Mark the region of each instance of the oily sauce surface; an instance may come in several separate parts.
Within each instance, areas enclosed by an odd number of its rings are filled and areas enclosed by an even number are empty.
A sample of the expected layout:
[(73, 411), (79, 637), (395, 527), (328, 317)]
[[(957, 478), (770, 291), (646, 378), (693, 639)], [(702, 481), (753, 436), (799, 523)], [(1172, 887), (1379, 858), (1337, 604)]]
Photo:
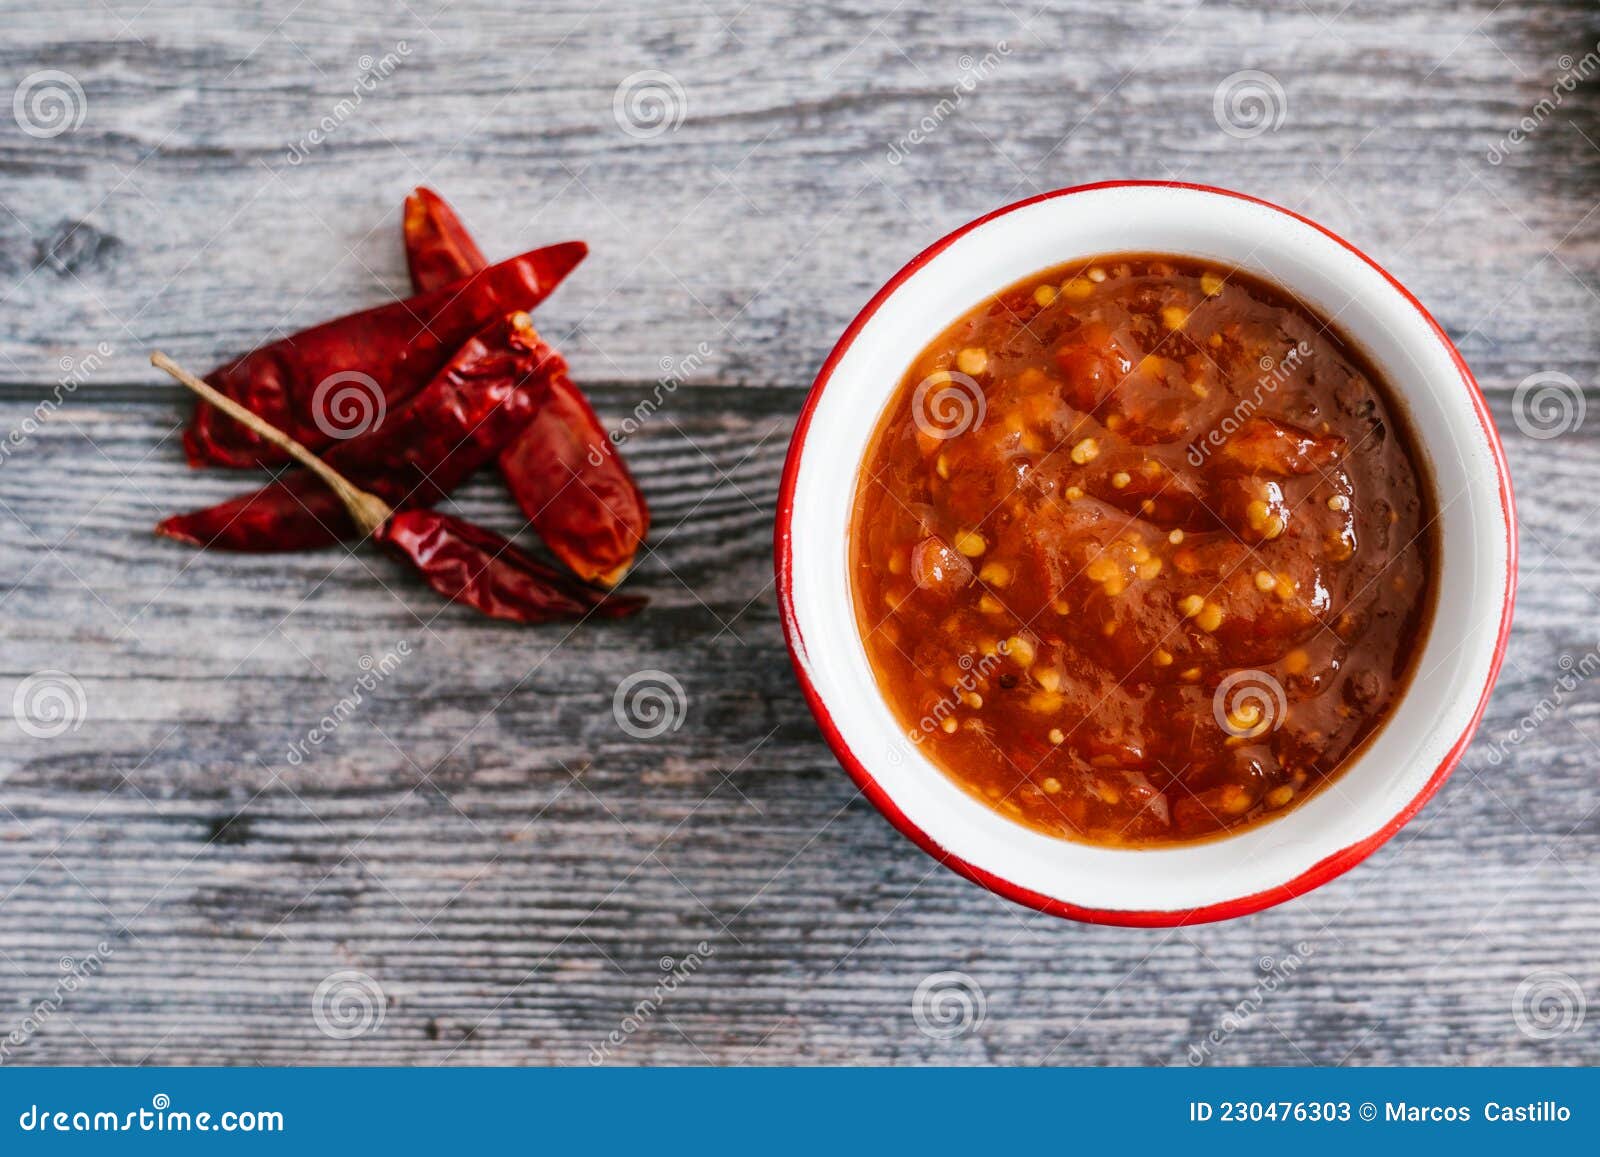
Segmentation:
[(1311, 310), (1282, 291), (1232, 269), (1161, 255), (1113, 255), (1044, 271), (972, 310), (918, 356), (885, 413), (862, 466), (849, 548), (857, 619), (879, 686), (908, 737), (956, 782), (1006, 815), (1053, 834), (1103, 844), (1161, 844), (1211, 836), (1283, 811), (1327, 783), (1384, 719), (1402, 692), (1430, 618), (1435, 569), (1434, 502), (1411, 436), (1371, 367)]

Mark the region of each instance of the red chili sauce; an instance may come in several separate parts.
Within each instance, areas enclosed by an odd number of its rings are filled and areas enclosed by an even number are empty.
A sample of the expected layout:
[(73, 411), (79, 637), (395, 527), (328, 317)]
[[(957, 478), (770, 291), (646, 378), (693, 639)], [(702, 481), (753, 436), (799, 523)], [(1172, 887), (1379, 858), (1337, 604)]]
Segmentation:
[(958, 784), (1005, 815), (1051, 834), (1098, 844), (1153, 845), (1209, 837), (1282, 812), (1333, 781), (1401, 697), (1430, 622), (1438, 554), (1432, 489), (1404, 415), (1369, 363), (1320, 316), (1285, 292), (1237, 271), (1187, 258), (1122, 254), (1043, 271), (971, 310), (917, 357), (879, 423), (861, 469), (849, 547), (857, 621), (880, 689), (909, 739)]

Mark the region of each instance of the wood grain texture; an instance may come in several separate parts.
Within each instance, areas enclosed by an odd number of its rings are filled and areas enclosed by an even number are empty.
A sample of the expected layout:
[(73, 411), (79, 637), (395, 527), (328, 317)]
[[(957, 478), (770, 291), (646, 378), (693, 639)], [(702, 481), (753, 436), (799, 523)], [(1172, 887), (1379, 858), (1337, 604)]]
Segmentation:
[[(87, 105), (78, 129), (43, 140), (0, 124), (0, 431), (19, 431), (73, 363), (87, 380), (0, 463), (0, 703), (40, 671), (67, 671), (84, 693), (80, 726), (45, 740), (0, 721), (0, 1042), (51, 997), (62, 967), (107, 946), (104, 967), (0, 1059), (22, 1063), (586, 1063), (675, 962), (707, 943), (699, 970), (607, 1055), (611, 1063), (1180, 1063), (1260, 982), (1265, 958), (1304, 955), (1298, 974), (1211, 1052), (1210, 1064), (1593, 1063), (1596, 1019), (1542, 1041), (1517, 1028), (1517, 985), (1540, 968), (1569, 973), (1600, 1001), (1593, 961), (1600, 946), (1600, 707), (1590, 683), (1562, 690), (1563, 665), (1599, 648), (1600, 554), (1593, 541), (1600, 421), (1545, 441), (1521, 434), (1511, 392), (1531, 372), (1569, 373), (1598, 414), (1596, 89), (1583, 85), (1498, 166), (1485, 155), (1600, 36), (1592, 6), (1141, 4), (966, 5), (948, 14), (867, 2), (661, 9), (555, 2), (529, 20), (496, 3), (413, 6), (77, 3), (45, 11), (1, 0), (0, 96), (49, 68), (73, 75)], [(1509, 444), (1524, 537), (1517, 629), (1482, 735), (1440, 797), (1370, 862), (1299, 902), (1229, 924), (1158, 933), (1076, 926), (1020, 910), (934, 866), (861, 800), (817, 736), (785, 657), (771, 582), (771, 524), (781, 463), (803, 388), (854, 311), (915, 250), (971, 216), (1040, 188), (1126, 176), (1181, 177), (1245, 189), (1296, 207), (1358, 241), (1428, 303), (1481, 376)], [(595, 255), (539, 313), (613, 422), (656, 393), (663, 366), (711, 350), (627, 446), (657, 521), (635, 584), (654, 604), (636, 623), (513, 629), (441, 605), (386, 559), (362, 550), (261, 558), (198, 554), (148, 535), (158, 516), (236, 493), (242, 476), (186, 469), (175, 438), (186, 404), (144, 364), (152, 346), (204, 367), (269, 335), (403, 292), (397, 204), (423, 179), (453, 198), (492, 254), (580, 235)], [(911, 1011), (918, 983), (945, 969), (969, 973), (985, 993), (983, 1024), (950, 1041), (920, 1032)], [(1272, 72), (1288, 99), (1282, 127), (1247, 140), (1219, 130), (1212, 95), (1239, 69)], [(612, 716), (619, 681), (654, 668), (681, 682), (688, 707), (680, 729), (633, 739)], [(617, 85), (646, 68), (670, 72), (685, 93), (682, 125), (654, 137), (629, 136), (612, 117)], [(313, 993), (341, 969), (369, 974), (383, 991), (382, 1024), (348, 1041), (318, 1029)], [(363, 53), (379, 59), (406, 40), (403, 62), (297, 165), (285, 153), (351, 92)], [(411, 654), (297, 765), (288, 752), (354, 689), (362, 664), (404, 643)], [(1001, 39), (1010, 52), (901, 164), (886, 154)], [(467, 516), (510, 530), (521, 523), (498, 485), (480, 478), (458, 496)]]

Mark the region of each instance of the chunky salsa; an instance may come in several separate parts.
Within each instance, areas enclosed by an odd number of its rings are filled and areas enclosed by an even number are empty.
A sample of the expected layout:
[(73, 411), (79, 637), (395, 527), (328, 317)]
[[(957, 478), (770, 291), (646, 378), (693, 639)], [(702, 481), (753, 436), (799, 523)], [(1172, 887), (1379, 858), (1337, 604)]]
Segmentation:
[(1101, 844), (1157, 844), (1209, 837), (1284, 811), (1328, 783), (1381, 724), (1402, 693), (1430, 620), (1437, 554), (1431, 486), (1404, 416), (1368, 362), (1324, 319), (1285, 292), (1233, 269), (1169, 255), (1115, 255), (1043, 271), (971, 310), (916, 358), (877, 428), (860, 472), (849, 548), (857, 621), (879, 686), (909, 740), (957, 783), (1005, 815), (1051, 834)]

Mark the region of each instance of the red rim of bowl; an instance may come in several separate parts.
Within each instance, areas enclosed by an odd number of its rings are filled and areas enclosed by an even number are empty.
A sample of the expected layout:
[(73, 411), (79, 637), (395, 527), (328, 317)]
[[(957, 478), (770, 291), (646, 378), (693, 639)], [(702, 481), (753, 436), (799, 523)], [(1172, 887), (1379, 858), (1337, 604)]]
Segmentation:
[[(1042, 912), (1087, 923), (1143, 927), (1171, 927), (1229, 919), (1254, 913), (1309, 892), (1357, 865), (1400, 830), (1443, 785), (1460, 760), (1480, 724), (1505, 654), (1515, 601), (1518, 545), (1513, 495), (1503, 447), (1480, 387), (1456, 347), (1431, 315), (1407, 289), (1356, 246), (1305, 216), (1260, 198), (1217, 187), (1184, 182), (1108, 181), (1051, 191), (999, 208), (949, 233), (916, 256), (887, 282), (852, 321), (819, 371), (797, 421), (782, 476), (775, 527), (776, 578), (785, 639), (800, 685), (828, 745), (862, 792), (898, 830), (946, 867), (1006, 898)], [(994, 219), (1035, 203), (1085, 192), (1116, 188), (1174, 188), (1222, 196), (1253, 203), (1290, 217), (1318, 231), (1370, 266), (1415, 309), (1450, 355), (1473, 404), (1496, 467), (1507, 542), (1506, 598), (1490, 669), (1472, 719), (1419, 793), (1379, 831), (1330, 855), (1285, 884), (1197, 908), (1164, 910), (1100, 909), (1072, 904), (1015, 884), (945, 850), (900, 810), (845, 742), (800, 658), (804, 645), (793, 606), (791, 524), (800, 459), (813, 413), (840, 360), (881, 305), (909, 278), (957, 239)]]

